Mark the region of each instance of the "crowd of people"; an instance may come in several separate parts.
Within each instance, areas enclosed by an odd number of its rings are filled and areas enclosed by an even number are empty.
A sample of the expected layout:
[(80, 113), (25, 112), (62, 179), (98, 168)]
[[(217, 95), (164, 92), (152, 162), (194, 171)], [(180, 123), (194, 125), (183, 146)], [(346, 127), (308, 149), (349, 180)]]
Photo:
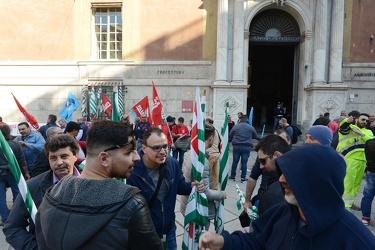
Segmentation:
[[(47, 123), (37, 131), (32, 130), (27, 122), (18, 123), (19, 136), (12, 138), (8, 125), (0, 119), (0, 129), (16, 158), (38, 212), (33, 220), (23, 196), (19, 192), (16, 181), (10, 170), (6, 157), (0, 152), (0, 214), (7, 242), (16, 249), (178, 249), (176, 238), (176, 219), (175, 210), (177, 195), (181, 195), (181, 211), (183, 215), (192, 189), (205, 194), (208, 201), (208, 222), (205, 226), (206, 232), (199, 237), (199, 245), (201, 249), (351, 249), (375, 249), (375, 236), (365, 227), (371, 224), (371, 207), (375, 192), (375, 141), (374, 137), (375, 121), (374, 114), (351, 111), (348, 115), (341, 113), (339, 119), (330, 120), (328, 113), (321, 115), (305, 133), (304, 145), (292, 148), (292, 133), (280, 103), (273, 134), (260, 137), (244, 113), (238, 112), (238, 121), (234, 122), (228, 115), (228, 140), (231, 144), (232, 160), (228, 178), (236, 182), (237, 168), (240, 164), (240, 181), (246, 184), (245, 213), (255, 205), (260, 215), (255, 221), (241, 221), (242, 228), (231, 234), (225, 231), (220, 235), (214, 233), (210, 227), (210, 221), (216, 216), (215, 203), (227, 199), (227, 192), (219, 188), (218, 181), (222, 139), (212, 117), (207, 116), (205, 120), (205, 163), (201, 181), (194, 180), (192, 172), (192, 160), (189, 152), (191, 124), (185, 125), (185, 118), (168, 116), (162, 127), (152, 127), (146, 114), (131, 123), (129, 116), (124, 115), (121, 122), (105, 121), (94, 122), (88, 127), (83, 117), (68, 122), (51, 114), (47, 117)], [(354, 203), (364, 175), (366, 182), (360, 206)], [(253, 149), (258, 153), (249, 177), (247, 176), (248, 160)], [(6, 203), (6, 189), (8, 185), (12, 189), (13, 205), (10, 211)], [(351, 212), (352, 208), (362, 210), (362, 220), (358, 220)], [(261, 182), (256, 194), (254, 189), (260, 176)]]

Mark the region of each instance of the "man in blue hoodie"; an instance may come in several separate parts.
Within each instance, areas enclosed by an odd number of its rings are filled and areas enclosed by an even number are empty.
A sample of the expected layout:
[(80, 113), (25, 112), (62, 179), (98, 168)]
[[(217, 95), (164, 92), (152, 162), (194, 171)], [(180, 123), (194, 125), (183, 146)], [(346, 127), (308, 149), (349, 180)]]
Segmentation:
[(346, 163), (343, 157), (330, 147), (316, 144), (308, 144), (293, 150), (275, 159), (280, 176), (279, 180), (284, 189), (286, 203), (282, 203), (269, 209), (253, 223), (254, 232), (248, 233), (237, 231), (231, 234), (224, 231), (221, 236), (208, 231), (199, 238), (200, 249), (312, 249), (375, 249), (375, 237), (355, 216), (345, 209), (344, 203), (341, 197), (344, 190), (343, 180), (345, 176)]

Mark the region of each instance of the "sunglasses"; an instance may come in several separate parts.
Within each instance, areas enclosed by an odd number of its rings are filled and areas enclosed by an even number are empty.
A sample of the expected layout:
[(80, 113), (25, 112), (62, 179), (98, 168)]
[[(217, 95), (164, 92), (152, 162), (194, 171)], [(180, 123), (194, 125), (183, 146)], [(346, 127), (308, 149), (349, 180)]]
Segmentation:
[(273, 158), (273, 154), (271, 154), (263, 158), (258, 158), (258, 161), (263, 165), (265, 165), (268, 158), (271, 159)]
[(137, 143), (135, 139), (132, 140), (124, 144), (118, 145), (116, 145), (112, 147), (108, 148), (102, 151), (106, 152), (111, 150), (120, 149), (120, 148), (131, 144), (133, 148), (133, 150), (136, 150), (136, 143)]
[(366, 121), (367, 123), (368, 119), (362, 118), (361, 121)]
[(150, 148), (155, 152), (160, 152), (163, 148), (166, 152), (168, 149), (168, 144), (160, 145), (148, 146), (150, 145), (144, 144), (145, 146)]

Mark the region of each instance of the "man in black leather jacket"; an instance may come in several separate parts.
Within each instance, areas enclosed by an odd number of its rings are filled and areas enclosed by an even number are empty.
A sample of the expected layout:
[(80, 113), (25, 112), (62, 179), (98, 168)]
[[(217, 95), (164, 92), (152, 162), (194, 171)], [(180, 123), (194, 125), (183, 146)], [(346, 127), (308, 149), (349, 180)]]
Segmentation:
[(39, 249), (163, 249), (162, 241), (156, 233), (149, 211), (148, 206), (139, 189), (125, 184), (121, 181), (114, 179), (113, 177), (125, 178), (129, 177), (136, 163), (140, 158), (136, 150), (136, 142), (133, 138), (131, 127), (121, 122), (101, 121), (93, 124), (87, 133), (86, 146), (87, 151), (86, 164), (80, 177), (66, 176), (52, 188), (48, 189), (36, 215), (36, 235)]

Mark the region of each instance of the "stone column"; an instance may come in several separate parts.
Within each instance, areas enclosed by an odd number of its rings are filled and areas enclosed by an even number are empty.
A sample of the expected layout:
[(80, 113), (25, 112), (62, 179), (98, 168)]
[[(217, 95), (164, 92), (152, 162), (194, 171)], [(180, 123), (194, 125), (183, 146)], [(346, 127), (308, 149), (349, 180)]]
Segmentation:
[(218, 3), (217, 29), (217, 45), (216, 68), (216, 78), (215, 83), (224, 82), (228, 82), (228, 72), (227, 68), (228, 48), (228, 0), (219, 0)]
[(235, 0), (234, 7), (234, 13), (233, 30), (234, 28), (233, 37), (233, 55), (232, 70), (233, 74), (232, 81), (234, 83), (244, 83), (244, 73), (243, 69), (244, 59), (244, 0)]
[(329, 70), (329, 83), (342, 83), (342, 62), (343, 40), (344, 16), (344, 1), (340, 0), (333, 0), (332, 12), (331, 29), (330, 57)]
[(327, 9), (328, 5), (327, 0), (316, 0), (315, 18), (314, 39), (314, 53), (313, 72), (313, 76), (312, 83), (326, 83), (327, 58), (327, 24), (328, 26), (327, 17)]

